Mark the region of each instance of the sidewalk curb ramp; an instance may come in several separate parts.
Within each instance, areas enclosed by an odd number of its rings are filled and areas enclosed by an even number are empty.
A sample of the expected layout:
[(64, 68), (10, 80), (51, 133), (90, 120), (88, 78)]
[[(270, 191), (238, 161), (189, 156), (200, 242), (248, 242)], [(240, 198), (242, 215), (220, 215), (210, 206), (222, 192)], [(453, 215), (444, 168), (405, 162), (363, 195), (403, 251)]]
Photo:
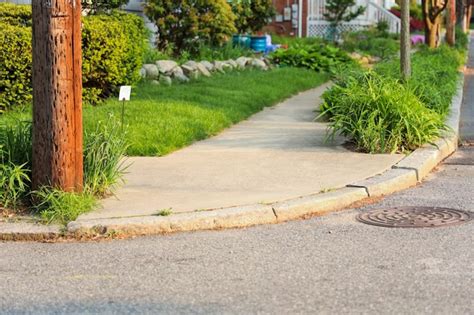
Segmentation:
[(414, 186), (420, 182), (445, 159), (457, 150), (459, 136), (459, 125), (463, 95), (464, 79), (464, 73), (461, 72), (456, 95), (452, 98), (451, 111), (446, 123), (449, 128), (435, 144), (425, 146), (416, 150), (385, 172), (376, 176), (354, 183), (333, 191), (309, 195), (269, 204), (257, 204), (178, 214), (174, 214), (167, 216), (146, 216), (119, 218), (97, 219), (74, 221), (68, 224), (66, 230), (62, 231), (60, 227), (40, 226), (33, 228), (20, 228), (15, 224), (7, 225), (0, 229), (0, 240), (44, 240), (65, 237), (84, 238), (102, 236), (140, 236), (203, 230), (215, 230), (233, 228), (242, 228), (265, 224), (274, 224), (313, 216), (317, 216), (345, 209), (358, 202), (391, 194)]

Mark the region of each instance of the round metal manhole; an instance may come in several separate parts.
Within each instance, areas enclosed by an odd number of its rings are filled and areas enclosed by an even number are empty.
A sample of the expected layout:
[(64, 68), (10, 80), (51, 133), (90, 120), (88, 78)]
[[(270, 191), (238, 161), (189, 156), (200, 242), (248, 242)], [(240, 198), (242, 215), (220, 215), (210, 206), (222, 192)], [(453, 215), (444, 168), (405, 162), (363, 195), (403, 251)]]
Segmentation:
[(465, 211), (446, 208), (432, 207), (397, 207), (389, 209), (374, 210), (361, 213), (357, 216), (357, 220), (363, 223), (376, 226), (398, 228), (427, 228), (447, 226), (462, 224), (472, 220), (473, 214)]

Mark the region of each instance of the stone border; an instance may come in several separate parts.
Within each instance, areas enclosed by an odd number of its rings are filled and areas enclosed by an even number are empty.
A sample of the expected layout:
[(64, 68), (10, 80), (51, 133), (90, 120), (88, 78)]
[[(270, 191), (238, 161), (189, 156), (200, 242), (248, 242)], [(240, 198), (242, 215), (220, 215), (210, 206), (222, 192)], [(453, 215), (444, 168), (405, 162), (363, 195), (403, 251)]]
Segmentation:
[(307, 217), (321, 215), (331, 212), (342, 210), (366, 199), (384, 196), (416, 185), (440, 163), (456, 151), (458, 144), (460, 115), (463, 96), (464, 76), (462, 72), (457, 92), (452, 101), (450, 115), (446, 122), (450, 130), (445, 132), (442, 138), (432, 145), (427, 145), (416, 150), (384, 173), (327, 193), (319, 193), (270, 204), (257, 204), (178, 214), (167, 216), (148, 216), (74, 221), (69, 223), (66, 230), (62, 234), (60, 227), (54, 227), (33, 225), (21, 227), (17, 224), (5, 225), (0, 230), (0, 240), (42, 240), (53, 239), (62, 237), (87, 238), (118, 236), (141, 236), (190, 231), (241, 228), (264, 224), (274, 224)]

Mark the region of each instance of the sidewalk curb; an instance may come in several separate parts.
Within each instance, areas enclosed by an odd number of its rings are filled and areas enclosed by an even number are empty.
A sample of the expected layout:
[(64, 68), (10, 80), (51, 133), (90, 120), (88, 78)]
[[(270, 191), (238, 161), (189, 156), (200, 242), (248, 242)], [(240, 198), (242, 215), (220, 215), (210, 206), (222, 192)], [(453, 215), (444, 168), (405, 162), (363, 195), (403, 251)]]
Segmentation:
[(447, 125), (451, 130), (447, 131), (434, 145), (428, 145), (416, 150), (384, 173), (355, 183), (334, 191), (299, 197), (294, 199), (267, 204), (258, 204), (246, 206), (225, 208), (209, 211), (178, 214), (167, 217), (150, 216), (110, 219), (100, 219), (70, 222), (67, 227), (68, 232), (78, 236), (104, 234), (109, 233), (132, 236), (203, 230), (210, 230), (230, 228), (242, 228), (256, 225), (279, 223), (315, 215), (322, 215), (327, 213), (341, 210), (365, 199), (384, 196), (413, 186), (418, 183), (446, 158), (456, 151), (458, 144), (459, 125), (464, 83), (464, 76), (462, 72), (457, 91), (452, 101), (450, 115), (447, 120)]
[[(462, 72), (457, 91), (452, 101), (450, 115), (447, 120), (447, 125), (451, 130), (447, 131), (434, 145), (428, 145), (416, 150), (384, 173), (377, 175), (330, 192), (314, 194), (268, 204), (257, 204), (224, 208), (208, 211), (200, 211), (164, 216), (146, 216), (119, 218), (81, 220), (70, 222), (67, 226), (66, 237), (84, 238), (102, 236), (141, 236), (190, 231), (241, 228), (265, 224), (274, 224), (342, 210), (356, 203), (371, 198), (376, 198), (409, 188), (417, 184), (445, 159), (455, 152), (458, 147), (460, 114), (463, 96), (464, 76)], [(15, 227), (11, 224), (0, 230), (0, 240), (42, 240), (53, 239), (65, 236), (59, 227), (44, 227), (31, 224), (25, 228)]]

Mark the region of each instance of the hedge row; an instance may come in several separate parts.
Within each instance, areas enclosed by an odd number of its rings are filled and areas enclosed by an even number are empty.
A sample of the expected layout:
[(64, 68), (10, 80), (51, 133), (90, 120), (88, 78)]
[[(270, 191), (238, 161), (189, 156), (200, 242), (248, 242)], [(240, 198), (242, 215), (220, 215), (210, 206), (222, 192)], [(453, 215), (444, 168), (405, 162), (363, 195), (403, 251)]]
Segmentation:
[[(132, 84), (138, 81), (140, 77), (139, 73), (142, 63), (142, 56), (146, 48), (148, 33), (141, 18), (130, 14), (114, 12), (108, 15), (96, 15), (83, 18), (82, 46), (83, 50), (83, 68), (84, 102), (95, 103), (114, 92), (118, 86)], [(31, 40), (31, 6), (4, 4), (0, 3), (0, 112), (14, 107), (28, 104), (31, 100), (32, 47)]]

